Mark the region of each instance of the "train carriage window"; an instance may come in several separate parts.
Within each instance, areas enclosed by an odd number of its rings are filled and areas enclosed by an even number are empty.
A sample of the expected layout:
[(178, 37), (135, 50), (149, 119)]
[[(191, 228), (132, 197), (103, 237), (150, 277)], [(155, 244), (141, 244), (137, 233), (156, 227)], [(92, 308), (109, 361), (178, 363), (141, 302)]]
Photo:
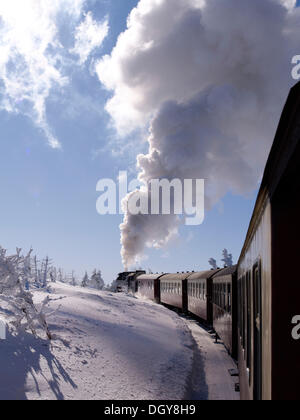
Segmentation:
[(253, 356), (254, 362), (253, 368), (254, 376), (254, 382), (253, 386), (254, 390), (254, 400), (262, 400), (262, 374), (263, 370), (262, 359), (262, 288), (261, 267), (259, 261), (253, 268), (253, 281), (252, 279), (253, 291), (252, 295), (253, 301), (253, 346), (254, 352)]
[(231, 284), (229, 282), (228, 287), (228, 313), (231, 314), (232, 312), (232, 299), (231, 292), (232, 292), (231, 288)]
[(244, 275), (242, 283), (242, 318), (243, 322), (242, 329), (242, 342), (243, 348), (245, 351), (246, 345), (246, 279)]
[(223, 310), (224, 304), (224, 294), (223, 283), (221, 283), (220, 292), (221, 300), (220, 305)]
[(241, 295), (242, 297), (241, 290), (241, 278), (239, 278), (238, 281), (238, 325), (240, 333), (241, 336), (242, 327), (241, 316)]
[(220, 299), (220, 306), (222, 309), (223, 303), (223, 287), (222, 282), (219, 287)]
[(251, 369), (250, 368), (251, 362), (251, 314), (251, 274), (249, 271), (247, 274), (247, 286), (246, 284), (247, 290), (247, 340), (247, 368)]

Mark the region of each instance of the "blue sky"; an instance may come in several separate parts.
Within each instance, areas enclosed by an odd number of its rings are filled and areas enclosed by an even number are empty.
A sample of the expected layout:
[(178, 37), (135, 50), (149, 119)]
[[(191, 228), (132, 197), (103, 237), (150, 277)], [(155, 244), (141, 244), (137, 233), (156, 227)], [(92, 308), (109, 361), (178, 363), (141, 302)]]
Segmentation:
[[(0, 188), (1, 194), (0, 221), (0, 244), (12, 253), (17, 245), (27, 251), (31, 246), (40, 257), (50, 256), (57, 267), (63, 267), (67, 273), (74, 269), (80, 277), (85, 270), (101, 269), (106, 282), (111, 282), (119, 271), (123, 270), (120, 254), (120, 236), (119, 225), (122, 221), (122, 216), (99, 216), (96, 211), (96, 202), (98, 195), (96, 188), (97, 181), (102, 178), (116, 178), (120, 170), (128, 170), (134, 173), (136, 154), (147, 150), (146, 145), (136, 142), (132, 133), (133, 144), (137, 148), (123, 147), (110, 123), (110, 118), (104, 108), (110, 95), (100, 83), (97, 74), (91, 70), (95, 61), (105, 54), (109, 54), (116, 43), (118, 35), (126, 28), (126, 18), (138, 0), (88, 1), (84, 9), (92, 11), (95, 20), (100, 21), (109, 16), (110, 31), (102, 45), (93, 52), (84, 66), (70, 65), (67, 70), (70, 83), (64, 87), (53, 89), (47, 98), (46, 105), (47, 123), (62, 145), (61, 150), (49, 147), (45, 133), (28, 112), (16, 114), (3, 109), (0, 113), (1, 141), (0, 164), (1, 169)], [(143, 267), (162, 272), (207, 269), (209, 257), (221, 258), (221, 250), (226, 246), (237, 260), (244, 240), (254, 205), (257, 191), (253, 191), (247, 198), (229, 193), (207, 214), (203, 225), (196, 227), (183, 227), (180, 231), (180, 237), (163, 250), (147, 250), (148, 259), (143, 263)], [(61, 42), (71, 49), (73, 41), (66, 29), (66, 23), (63, 19), (59, 24)], [(112, 148), (119, 152), (112, 154)], [(131, 144), (127, 137), (126, 144)]]

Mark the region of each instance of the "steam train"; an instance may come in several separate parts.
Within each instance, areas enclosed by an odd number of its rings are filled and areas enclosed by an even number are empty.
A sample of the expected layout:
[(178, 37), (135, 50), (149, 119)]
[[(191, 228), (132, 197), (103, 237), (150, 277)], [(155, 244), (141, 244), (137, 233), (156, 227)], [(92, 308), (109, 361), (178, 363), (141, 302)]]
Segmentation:
[(241, 400), (299, 400), (300, 364), (300, 339), (296, 340), (292, 333), (292, 321), (300, 312), (300, 283), (297, 267), (290, 263), (298, 260), (300, 249), (300, 232), (299, 228), (300, 206), (299, 192), (300, 188), (300, 83), (291, 90), (282, 114), (272, 149), (267, 164), (244, 245), (237, 266), (208, 271), (170, 274), (147, 274), (139, 272), (131, 273), (127, 276), (128, 286), (133, 292), (157, 302), (193, 315), (207, 324), (212, 326), (230, 353), (238, 362), (240, 381)]

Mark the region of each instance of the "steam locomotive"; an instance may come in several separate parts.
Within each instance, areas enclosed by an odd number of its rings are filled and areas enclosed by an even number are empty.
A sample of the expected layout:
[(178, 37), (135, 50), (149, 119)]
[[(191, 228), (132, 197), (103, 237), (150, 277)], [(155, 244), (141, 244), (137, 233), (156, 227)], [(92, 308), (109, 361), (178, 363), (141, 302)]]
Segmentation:
[(149, 274), (134, 272), (127, 276), (129, 289), (133, 292), (157, 302), (193, 315), (207, 324), (212, 326), (230, 353), (238, 362), (241, 396), (243, 400), (299, 400), (300, 364), (300, 340), (292, 334), (293, 328), (293, 321), (300, 313), (300, 280), (297, 273), (298, 269), (288, 262), (298, 260), (300, 248), (300, 234), (299, 227), (300, 205), (299, 193), (300, 189), (300, 83), (291, 90), (282, 114), (272, 149), (267, 164), (245, 242), (237, 266), (208, 271), (170, 274)]

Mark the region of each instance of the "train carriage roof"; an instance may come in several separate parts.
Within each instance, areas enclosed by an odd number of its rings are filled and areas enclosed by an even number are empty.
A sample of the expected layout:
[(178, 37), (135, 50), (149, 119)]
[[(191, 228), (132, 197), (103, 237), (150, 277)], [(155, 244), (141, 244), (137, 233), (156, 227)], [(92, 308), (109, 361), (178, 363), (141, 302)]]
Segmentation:
[(191, 273), (174, 273), (172, 274), (166, 274), (161, 277), (161, 280), (164, 281), (182, 281), (187, 279), (190, 274)]
[(241, 259), (247, 249), (255, 231), (257, 221), (258, 221), (265, 205), (267, 199), (270, 199), (271, 201), (279, 186), (281, 181), (293, 164), (299, 175), (299, 169), (295, 157), (299, 153), (300, 137), (300, 81), (291, 89), (282, 113), (274, 141), (266, 166), (263, 178), (250, 224), (243, 249), (240, 257)]
[(237, 265), (235, 265), (233, 266), (224, 268), (217, 272), (213, 277), (214, 278), (222, 277), (224, 276), (228, 276), (234, 274), (237, 270)]
[(160, 279), (160, 278), (166, 274), (162, 273), (160, 274), (143, 274), (138, 276), (137, 279), (137, 280), (142, 281), (152, 281)]
[(208, 270), (199, 272), (191, 273), (188, 278), (189, 281), (195, 280), (208, 279), (212, 278), (214, 275), (220, 271), (220, 269), (216, 269), (218, 270)]

